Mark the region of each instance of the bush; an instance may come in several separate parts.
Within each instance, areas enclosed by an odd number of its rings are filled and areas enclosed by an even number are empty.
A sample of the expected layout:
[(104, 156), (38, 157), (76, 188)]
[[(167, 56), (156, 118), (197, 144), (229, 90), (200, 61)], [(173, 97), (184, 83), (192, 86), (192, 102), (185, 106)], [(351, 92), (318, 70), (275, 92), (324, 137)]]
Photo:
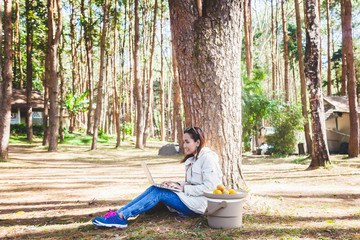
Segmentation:
[[(11, 124), (10, 127), (11, 134), (16, 135), (26, 135), (27, 133), (27, 126), (25, 123), (21, 123), (19, 124)], [(33, 134), (37, 136), (43, 136), (43, 125), (35, 124), (33, 126)]]
[(274, 147), (269, 150), (273, 154), (292, 154), (295, 150), (297, 139), (296, 132), (302, 130), (303, 126), (303, 118), (301, 113), (301, 109), (299, 105), (293, 105), (279, 104), (277, 110), (276, 108), (270, 118), (271, 123), (275, 130), (275, 133), (270, 135), (266, 136), (266, 143)]

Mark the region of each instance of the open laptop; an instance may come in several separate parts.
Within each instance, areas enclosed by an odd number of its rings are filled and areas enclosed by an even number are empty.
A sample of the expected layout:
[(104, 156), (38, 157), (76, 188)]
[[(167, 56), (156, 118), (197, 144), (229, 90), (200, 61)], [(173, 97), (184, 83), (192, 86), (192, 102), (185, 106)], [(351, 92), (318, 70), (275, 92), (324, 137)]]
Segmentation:
[(143, 168), (149, 182), (151, 184), (159, 188), (166, 189), (172, 191), (181, 192), (181, 190), (179, 189), (174, 188), (161, 185), (162, 184), (156, 184), (154, 180), (146, 163), (144, 162), (141, 163), (141, 164)]

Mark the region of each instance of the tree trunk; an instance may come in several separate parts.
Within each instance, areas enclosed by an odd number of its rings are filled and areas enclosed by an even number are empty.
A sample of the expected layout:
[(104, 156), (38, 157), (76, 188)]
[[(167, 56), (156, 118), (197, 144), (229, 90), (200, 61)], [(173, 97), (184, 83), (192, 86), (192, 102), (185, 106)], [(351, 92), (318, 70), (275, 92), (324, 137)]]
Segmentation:
[[(120, 147), (121, 139), (121, 132), (120, 123), (121, 125), (120, 118), (120, 104), (119, 97), (117, 93), (117, 48), (116, 50), (117, 44), (116, 46), (117, 38), (117, 16), (118, 12), (117, 1), (115, 1), (115, 7), (114, 28), (114, 37), (113, 41), (114, 41), (113, 62), (113, 76), (114, 96), (114, 105), (113, 103), (114, 111), (114, 119), (115, 119), (114, 123), (117, 136), (116, 148)], [(120, 90), (120, 94), (121, 96), (121, 92)]]
[(33, 43), (33, 22), (31, 18), (29, 16), (31, 10), (32, 12), (33, 4), (33, 0), (26, 0), (26, 29), (27, 33), (26, 40), (26, 53), (27, 59), (26, 82), (27, 103), (26, 105), (27, 109), (26, 113), (27, 133), (27, 139), (30, 141), (34, 140), (33, 139), (32, 115), (32, 99), (33, 77), (33, 67), (32, 63)]
[(62, 62), (62, 54), (61, 54), (64, 49), (64, 36), (62, 35), (63, 41), (62, 39), (62, 44), (61, 49), (58, 53), (59, 63), (60, 70), (59, 68), (60, 82), (60, 105), (59, 112), (60, 110), (59, 127), (59, 137), (60, 143), (64, 142), (64, 111), (65, 85), (66, 84), (65, 82), (64, 73), (63, 75), (64, 70)]
[(245, 51), (246, 61), (246, 65), (247, 75), (249, 79), (251, 79), (252, 67), (252, 56), (251, 41), (252, 37), (251, 32), (251, 20), (249, 11), (250, 13), (251, 11), (251, 0), (244, 0), (244, 25)]
[(174, 129), (176, 128), (177, 135), (176, 137), (179, 144), (179, 154), (183, 154), (183, 136), (182, 115), (182, 111), (181, 94), (181, 90), (179, 82), (178, 64), (177, 62), (176, 51), (174, 41), (176, 40), (173, 40), (172, 49), (173, 71), (174, 76), (173, 91), (173, 110), (174, 114), (173, 115), (175, 124), (174, 125)]
[(301, 23), (301, 19), (299, 5), (298, 0), (295, 0), (296, 21), (297, 29), (297, 47), (299, 59), (299, 69), (301, 84), (301, 94), (302, 110), (302, 114), (304, 118), (304, 128), (306, 144), (308, 153), (311, 154), (312, 150), (312, 142), (310, 134), (310, 128), (308, 119), (307, 101), (306, 88), (306, 84), (304, 68), (303, 52), (302, 45), (302, 38)]
[(223, 175), (223, 185), (231, 187), (239, 187), (242, 183), (241, 166), (241, 105), (239, 99), (241, 99), (241, 46), (242, 8), (241, 1), (223, 1), (219, 0), (207, 1), (202, 10), (203, 17), (199, 17), (198, 10), (194, 2), (190, 0), (170, 0), (169, 4), (172, 36), (174, 40), (179, 70), (179, 76), (185, 110), (186, 126), (200, 126), (207, 135), (207, 145), (219, 154)]
[(286, 0), (281, 0), (282, 15), (283, 31), (283, 37), (284, 57), (284, 77), (285, 97), (285, 101), (289, 101), (290, 100), (289, 83), (289, 62), (288, 45), (287, 26), (287, 20), (285, 10), (284, 1)]
[(156, 26), (156, 20), (158, 4), (157, 5), (157, 0), (155, 0), (154, 6), (153, 21), (152, 35), (151, 42), (149, 70), (148, 84), (147, 88), (148, 96), (147, 108), (145, 120), (144, 134), (143, 139), (143, 143), (145, 147), (146, 145), (146, 141), (150, 131), (150, 127), (152, 124), (153, 101), (153, 77), (152, 79), (153, 71), (153, 58), (155, 46)]
[(136, 124), (136, 148), (144, 148), (143, 142), (144, 126), (144, 114), (142, 90), (142, 86), (140, 78), (140, 60), (139, 53), (140, 43), (139, 20), (139, 0), (135, 0), (135, 27), (134, 25), (135, 30), (134, 37), (134, 47), (133, 51), (134, 65), (133, 67), (134, 71), (135, 93), (136, 97), (136, 103), (137, 111), (136, 115), (137, 119)]
[[(2, 62), (3, 54), (3, 53), (4, 52), (0, 51), (0, 93), (3, 93), (3, 73), (3, 69), (2, 65), (3, 61)], [(4, 32), (3, 31), (3, 24), (2, 17), (0, 17), (0, 33)], [(0, 16), (2, 16), (3, 12), (2, 13), (3, 5), (3, 1), (0, 0)], [(0, 49), (2, 49), (2, 43), (3, 41), (2, 34), (0, 34)], [(2, 112), (2, 100), (3, 98), (1, 94), (0, 99), (0, 112)]]
[(106, 24), (108, 12), (108, 0), (105, 0), (105, 3), (103, 9), (103, 24), (101, 40), (100, 51), (100, 68), (98, 86), (97, 103), (95, 111), (94, 121), (93, 132), (93, 137), (91, 149), (92, 150), (96, 149), (97, 145), (98, 134), (98, 130), (100, 123), (101, 115), (102, 101), (103, 95), (102, 91), (103, 87), (103, 80), (105, 60), (105, 44), (107, 29), (106, 30), (107, 25)]
[(342, 14), (344, 14), (343, 19), (344, 19), (342, 27), (343, 29), (343, 37), (342, 35), (344, 45), (343, 46), (344, 51), (346, 54), (346, 73), (348, 82), (348, 86), (347, 86), (349, 102), (350, 120), (350, 125), (351, 127), (349, 144), (348, 149), (348, 154), (350, 158), (358, 157), (359, 151), (359, 125), (357, 105), (356, 84), (356, 79), (354, 61), (353, 41), (352, 34), (352, 9), (351, 0), (342, 0), (341, 8), (343, 8)]
[(305, 72), (310, 100), (312, 131), (312, 160), (308, 169), (312, 169), (331, 164), (330, 160), (326, 138), (325, 117), (324, 112), (323, 97), (321, 85), (320, 70), (320, 33), (317, 0), (306, 0), (304, 1), (306, 28), (306, 39), (305, 62)]
[(161, 118), (160, 129), (161, 134), (160, 139), (161, 141), (165, 141), (166, 132), (165, 117), (165, 100), (164, 81), (164, 77), (163, 58), (163, 1), (161, 0), (161, 15), (160, 26), (161, 30), (160, 32), (161, 36), (160, 47), (160, 93), (160, 114)]
[(13, 78), (12, 63), (13, 54), (12, 43), (12, 21), (11, 17), (12, 11), (12, 0), (5, 0), (4, 3), (4, 67), (1, 97), (2, 98), (0, 110), (0, 159), (8, 159), (8, 149), (10, 134), (11, 108), (12, 90), (12, 82)]
[(272, 98), (275, 99), (276, 93), (276, 62), (275, 57), (276, 53), (274, 52), (275, 50), (275, 37), (274, 18), (274, 12), (273, 8), (274, 8), (273, 4), (273, 0), (271, 0), (271, 50), (272, 74), (272, 89), (273, 93)]
[[(19, 9), (19, 0), (16, 0), (16, 28), (15, 35), (17, 51), (16, 52), (16, 59), (15, 63), (18, 62), (19, 66), (19, 75), (20, 85), (20, 89), (23, 89), (23, 73), (21, 57), (21, 39), (20, 28)], [(16, 68), (15, 69), (16, 71)]]
[(327, 78), (327, 95), (331, 95), (331, 89), (332, 85), (331, 80), (331, 38), (330, 23), (329, 6), (329, 0), (326, 0), (326, 4), (327, 20), (327, 38), (328, 58)]
[(88, 97), (89, 99), (89, 107), (87, 115), (87, 134), (90, 135), (92, 134), (92, 117), (93, 111), (92, 107), (93, 101), (93, 53), (92, 32), (92, 13), (91, 0), (89, 0), (88, 7), (89, 15), (86, 22), (85, 9), (85, 1), (81, 0), (81, 11), (82, 17), (84, 20), (83, 24), (84, 26), (84, 31), (85, 45), (86, 51), (87, 73), (88, 71), (87, 78), (88, 76), (87, 83), (87, 87), (89, 91)]
[[(48, 0), (48, 15), (49, 29), (48, 33), (51, 38), (50, 50), (49, 54), (50, 58), (50, 67), (49, 90), (50, 109), (49, 112), (49, 152), (57, 151), (58, 141), (59, 116), (58, 113), (58, 94), (59, 90), (58, 83), (58, 63), (57, 54), (61, 35), (62, 31), (62, 11), (61, 4), (60, 0)], [(55, 9), (57, 9), (57, 20), (56, 22), (55, 15)], [(57, 21), (57, 26), (55, 25)]]
[[(342, 47), (342, 67), (341, 86), (341, 96), (346, 96), (347, 94), (347, 86), (348, 82), (346, 68), (347, 70), (346, 50), (345, 52), (344, 47)], [(341, 7), (341, 25), (344, 26), (345, 19), (345, 8), (343, 7)], [(342, 28), (342, 36), (346, 35), (345, 30), (345, 28)], [(342, 46), (344, 46), (347, 44), (343, 41), (346, 39), (342, 38)], [(341, 6), (343, 5), (343, 1), (341, 1)]]

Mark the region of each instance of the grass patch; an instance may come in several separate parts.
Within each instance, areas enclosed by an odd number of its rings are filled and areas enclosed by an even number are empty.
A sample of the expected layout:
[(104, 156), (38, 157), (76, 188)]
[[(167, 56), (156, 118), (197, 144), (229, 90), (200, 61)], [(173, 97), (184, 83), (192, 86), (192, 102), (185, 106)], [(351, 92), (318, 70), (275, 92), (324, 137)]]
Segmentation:
[(304, 165), (306, 165), (310, 163), (310, 158), (306, 156), (307, 157), (300, 157), (293, 160), (290, 162), (292, 163)]

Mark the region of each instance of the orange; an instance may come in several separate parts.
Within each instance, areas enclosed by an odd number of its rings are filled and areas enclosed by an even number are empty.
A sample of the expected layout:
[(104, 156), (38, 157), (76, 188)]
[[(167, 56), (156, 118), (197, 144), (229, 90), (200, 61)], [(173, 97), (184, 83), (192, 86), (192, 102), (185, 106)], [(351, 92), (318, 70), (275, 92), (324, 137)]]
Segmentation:
[(229, 189), (229, 194), (236, 194), (238, 193), (234, 190), (232, 189)]
[(225, 190), (225, 186), (223, 184), (219, 184), (217, 187), (217, 191), (218, 190), (222, 191)]
[(221, 191), (217, 189), (218, 190), (214, 190), (213, 193), (214, 194), (222, 194), (222, 192)]
[(222, 194), (229, 194), (229, 191), (225, 189), (225, 190), (222, 191)]

